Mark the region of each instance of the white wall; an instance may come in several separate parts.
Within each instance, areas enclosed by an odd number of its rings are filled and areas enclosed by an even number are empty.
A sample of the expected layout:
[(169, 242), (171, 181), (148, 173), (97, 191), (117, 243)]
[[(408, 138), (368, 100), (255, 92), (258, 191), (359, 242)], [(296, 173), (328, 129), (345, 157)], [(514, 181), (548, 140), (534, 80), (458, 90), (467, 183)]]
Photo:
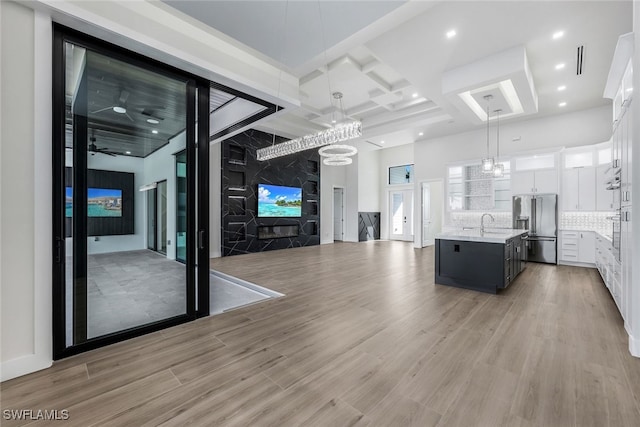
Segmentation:
[(345, 213), (346, 217), (344, 219), (345, 228), (344, 233), (344, 240), (350, 242), (359, 242), (358, 227), (359, 183), (359, 158), (357, 154), (356, 156), (353, 156), (353, 163), (345, 167), (346, 192), (345, 201)]
[(376, 150), (366, 151), (362, 150), (357, 153), (358, 169), (358, 212), (380, 212), (380, 176), (382, 172), (380, 166), (380, 150)]
[[(533, 150), (586, 145), (607, 141), (611, 136), (611, 107), (606, 106), (592, 109), (512, 123), (505, 121), (500, 126), (501, 141), (500, 146), (500, 156), (506, 156)], [(486, 153), (486, 129), (479, 129), (474, 131), (416, 142), (414, 146), (415, 158), (415, 184), (416, 194), (420, 193), (420, 182), (431, 179), (443, 179), (446, 187), (446, 171), (449, 163), (467, 160), (479, 161)], [(414, 211), (415, 238), (419, 243), (422, 237), (420, 205), (416, 203)], [(516, 137), (521, 138), (516, 143), (512, 140)], [(495, 151), (495, 145), (491, 146)]]
[[(176, 161), (174, 155), (185, 149), (186, 145), (186, 133), (182, 132), (171, 140), (168, 144), (148, 156), (144, 160), (144, 169), (143, 182), (139, 185), (144, 185), (166, 180), (167, 186), (167, 259), (176, 259)], [(146, 237), (146, 220), (145, 209), (142, 209), (143, 215), (145, 235)], [(139, 187), (137, 181), (135, 186)], [(141, 207), (146, 206), (142, 203)], [(144, 193), (138, 192), (144, 196)]]
[(0, 2), (0, 87), (2, 91), (0, 114), (0, 248), (0, 347), (0, 380), (4, 380), (51, 366), (51, 263), (52, 257), (51, 196), (51, 49), (52, 41), (50, 20), (44, 16), (13, 2)]
[[(407, 144), (399, 146), (380, 150), (379, 159), (380, 168), (379, 171), (379, 199), (381, 230), (380, 235), (381, 239), (389, 239), (389, 190), (411, 189), (415, 187), (411, 184), (390, 186), (388, 183), (388, 167), (405, 165), (414, 163), (414, 148), (412, 144)], [(414, 192), (414, 206), (416, 206), (417, 199), (415, 195), (420, 193), (418, 189), (418, 193)], [(415, 166), (414, 168), (414, 183), (416, 179)]]
[(221, 197), (221, 191), (222, 185), (221, 181), (222, 155), (222, 143), (210, 144), (210, 161), (209, 165), (210, 179), (210, 220), (209, 224), (210, 236), (210, 257), (222, 257), (221, 245), (222, 239)]

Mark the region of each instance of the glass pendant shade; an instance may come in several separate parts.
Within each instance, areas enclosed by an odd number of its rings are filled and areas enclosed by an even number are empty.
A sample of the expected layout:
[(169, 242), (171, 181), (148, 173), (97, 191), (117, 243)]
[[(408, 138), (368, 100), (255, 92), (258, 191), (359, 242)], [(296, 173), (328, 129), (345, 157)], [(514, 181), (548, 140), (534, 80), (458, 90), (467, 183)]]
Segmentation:
[(496, 177), (502, 177), (504, 173), (504, 165), (500, 163), (496, 163), (494, 166), (493, 171), (493, 176)]
[(485, 173), (492, 173), (494, 169), (495, 161), (494, 163), (494, 158), (490, 157), (486, 158), (482, 158), (482, 172)]

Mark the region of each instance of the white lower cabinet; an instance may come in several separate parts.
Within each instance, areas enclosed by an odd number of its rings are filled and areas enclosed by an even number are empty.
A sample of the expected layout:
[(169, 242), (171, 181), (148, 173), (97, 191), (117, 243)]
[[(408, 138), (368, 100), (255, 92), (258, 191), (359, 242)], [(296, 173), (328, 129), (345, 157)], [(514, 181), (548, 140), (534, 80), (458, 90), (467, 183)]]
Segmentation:
[(560, 234), (560, 261), (566, 263), (595, 264), (596, 260), (596, 246), (595, 233), (592, 231), (569, 231), (563, 230)]
[(626, 311), (624, 306), (625, 298), (625, 291), (623, 287), (621, 263), (617, 259), (614, 253), (611, 241), (595, 232), (595, 264), (606, 286), (610, 292), (623, 318), (626, 318)]

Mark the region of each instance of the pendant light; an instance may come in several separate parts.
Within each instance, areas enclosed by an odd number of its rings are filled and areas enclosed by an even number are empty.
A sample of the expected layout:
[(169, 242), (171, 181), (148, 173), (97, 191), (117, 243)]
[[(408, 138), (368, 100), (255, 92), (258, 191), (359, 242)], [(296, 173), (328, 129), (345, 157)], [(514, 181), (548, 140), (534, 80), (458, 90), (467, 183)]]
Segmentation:
[(494, 111), (496, 114), (497, 142), (496, 161), (494, 165), (493, 174), (494, 177), (499, 178), (503, 176), (504, 172), (504, 165), (501, 163), (499, 163), (499, 117), (502, 110), (498, 109)]
[[(340, 166), (352, 163), (352, 159), (347, 158), (357, 152), (357, 148), (350, 146), (343, 152), (338, 151), (341, 146), (336, 146), (337, 143), (362, 137), (362, 122), (358, 120), (348, 120), (342, 105), (342, 93), (331, 91), (330, 69), (327, 57), (327, 46), (325, 38), (321, 7), (321, 0), (317, 1), (326, 70), (326, 74), (328, 86), (328, 94), (330, 102), (333, 108), (333, 101), (331, 97), (338, 100), (342, 111), (343, 119), (341, 123), (335, 124), (334, 112), (332, 107), (332, 127), (318, 132), (275, 144), (275, 132), (272, 146), (258, 149), (256, 153), (257, 160), (262, 161), (284, 156), (311, 149), (332, 146), (336, 148), (331, 154), (321, 150), (320, 155), (324, 157), (323, 164), (333, 166)], [(287, 14), (288, 0), (285, 9), (285, 25)], [(278, 95), (280, 88), (280, 80), (279, 78)]]
[(489, 146), (489, 104), (493, 96), (489, 94), (483, 97), (487, 104), (487, 120), (486, 118), (487, 124), (487, 157), (482, 159), (482, 172), (488, 174), (493, 173), (494, 171), (495, 161), (493, 157), (490, 157)]

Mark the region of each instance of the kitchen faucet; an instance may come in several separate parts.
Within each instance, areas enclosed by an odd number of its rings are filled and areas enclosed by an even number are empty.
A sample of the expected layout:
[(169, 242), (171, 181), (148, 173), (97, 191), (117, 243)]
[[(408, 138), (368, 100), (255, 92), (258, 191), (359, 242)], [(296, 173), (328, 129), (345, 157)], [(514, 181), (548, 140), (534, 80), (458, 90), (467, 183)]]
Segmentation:
[(488, 213), (484, 213), (481, 217), (481, 225), (480, 229), (481, 233), (483, 233), (485, 232), (485, 228), (484, 223), (485, 216), (489, 216), (491, 218), (491, 222), (494, 222), (495, 220), (495, 219), (492, 215)]

